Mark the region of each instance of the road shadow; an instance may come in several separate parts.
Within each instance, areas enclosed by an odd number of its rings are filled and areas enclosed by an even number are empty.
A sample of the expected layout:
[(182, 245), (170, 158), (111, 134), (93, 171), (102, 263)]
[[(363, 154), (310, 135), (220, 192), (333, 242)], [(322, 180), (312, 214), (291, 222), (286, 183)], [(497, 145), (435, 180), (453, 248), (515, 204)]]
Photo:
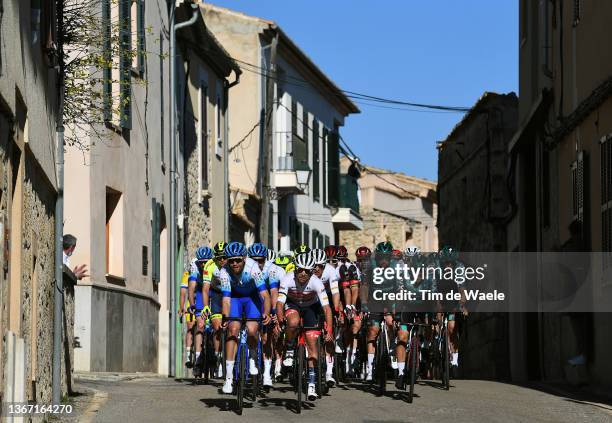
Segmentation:
[[(445, 390), (445, 388), (442, 382), (431, 380), (423, 380), (421, 379), (416, 382), (418, 385), (431, 387), (440, 390)], [(449, 382), (449, 386), (451, 389), (455, 387), (456, 386), (452, 385), (452, 379), (450, 384)]]
[(562, 398), (566, 401), (579, 404), (592, 406), (610, 411), (612, 411), (612, 390), (608, 389), (603, 390), (589, 385), (577, 386), (573, 386), (560, 383), (531, 382), (523, 384), (511, 384), (518, 386), (543, 392)]
[[(224, 411), (233, 412), (237, 413), (238, 405), (237, 399), (234, 397), (229, 397), (225, 398), (206, 398), (199, 400), (209, 408), (215, 408), (219, 411)], [(243, 409), (249, 409), (253, 408), (253, 403), (247, 400), (243, 401)]]
[[(355, 389), (363, 392), (377, 397), (381, 397), (380, 392), (377, 386), (373, 384), (367, 383), (351, 383), (351, 384), (344, 385), (351, 389)], [(397, 400), (407, 400), (408, 392), (404, 391), (397, 391), (394, 385), (389, 384), (386, 386), (385, 393), (381, 396)], [(420, 396), (415, 392), (413, 395), (414, 398), (418, 398)]]
[[(262, 407), (277, 407), (284, 408), (297, 414), (297, 409), (298, 403), (297, 399), (287, 398), (266, 398), (258, 400), (258, 404)], [(309, 401), (302, 401), (302, 410), (309, 410), (314, 408), (314, 403)]]

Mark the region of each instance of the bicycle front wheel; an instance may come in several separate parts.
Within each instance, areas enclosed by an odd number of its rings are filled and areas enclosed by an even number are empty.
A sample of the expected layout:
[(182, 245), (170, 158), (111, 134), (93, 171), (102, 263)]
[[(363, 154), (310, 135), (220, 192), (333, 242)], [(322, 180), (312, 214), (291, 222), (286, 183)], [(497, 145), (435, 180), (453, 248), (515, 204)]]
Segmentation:
[(304, 345), (299, 345), (297, 352), (297, 381), (296, 379), (297, 387), (297, 413), (299, 414), (301, 413), (302, 403), (303, 389), (304, 379), (305, 357)]
[(239, 363), (239, 371), (237, 385), (237, 390), (238, 414), (241, 415), (243, 408), (244, 392), (244, 388), (246, 376), (246, 362), (247, 358), (246, 353), (246, 347), (244, 346), (240, 348)]

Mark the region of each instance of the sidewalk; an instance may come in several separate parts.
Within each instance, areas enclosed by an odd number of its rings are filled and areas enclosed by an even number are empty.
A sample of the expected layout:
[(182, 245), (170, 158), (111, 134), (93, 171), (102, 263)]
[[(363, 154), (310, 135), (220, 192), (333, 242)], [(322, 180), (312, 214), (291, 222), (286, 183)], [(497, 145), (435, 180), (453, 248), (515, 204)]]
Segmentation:
[(107, 382), (132, 380), (137, 379), (148, 379), (153, 378), (158, 379), (163, 378), (167, 378), (167, 376), (154, 373), (140, 372), (130, 373), (108, 372), (75, 372), (74, 377), (75, 381), (103, 381)]

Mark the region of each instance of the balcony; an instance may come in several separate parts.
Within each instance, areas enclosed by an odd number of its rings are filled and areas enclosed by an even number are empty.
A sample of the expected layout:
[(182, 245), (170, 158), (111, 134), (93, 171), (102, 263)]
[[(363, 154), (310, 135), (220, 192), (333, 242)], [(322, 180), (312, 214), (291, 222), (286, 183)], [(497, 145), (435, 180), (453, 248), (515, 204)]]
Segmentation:
[(339, 206), (331, 218), (335, 228), (342, 230), (363, 230), (363, 221), (359, 213), (358, 186), (356, 180), (350, 176), (346, 175), (340, 175), (339, 184), (340, 185), (338, 202)]
[(277, 159), (278, 161), (277, 166), (271, 174), (271, 185), (276, 188), (276, 190), (284, 194), (303, 194), (308, 185), (311, 170), (307, 168), (301, 169), (294, 169), (292, 156), (282, 156)]

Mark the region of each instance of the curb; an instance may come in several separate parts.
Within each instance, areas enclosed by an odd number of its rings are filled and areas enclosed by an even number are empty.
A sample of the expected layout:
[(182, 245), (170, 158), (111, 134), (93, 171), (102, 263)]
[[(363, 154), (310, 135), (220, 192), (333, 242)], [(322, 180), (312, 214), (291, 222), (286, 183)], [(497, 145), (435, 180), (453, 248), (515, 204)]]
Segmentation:
[(167, 376), (157, 374), (153, 373), (107, 373), (102, 372), (98, 373), (75, 373), (73, 378), (77, 381), (100, 381), (111, 382), (128, 381), (138, 379), (156, 379), (167, 378)]

